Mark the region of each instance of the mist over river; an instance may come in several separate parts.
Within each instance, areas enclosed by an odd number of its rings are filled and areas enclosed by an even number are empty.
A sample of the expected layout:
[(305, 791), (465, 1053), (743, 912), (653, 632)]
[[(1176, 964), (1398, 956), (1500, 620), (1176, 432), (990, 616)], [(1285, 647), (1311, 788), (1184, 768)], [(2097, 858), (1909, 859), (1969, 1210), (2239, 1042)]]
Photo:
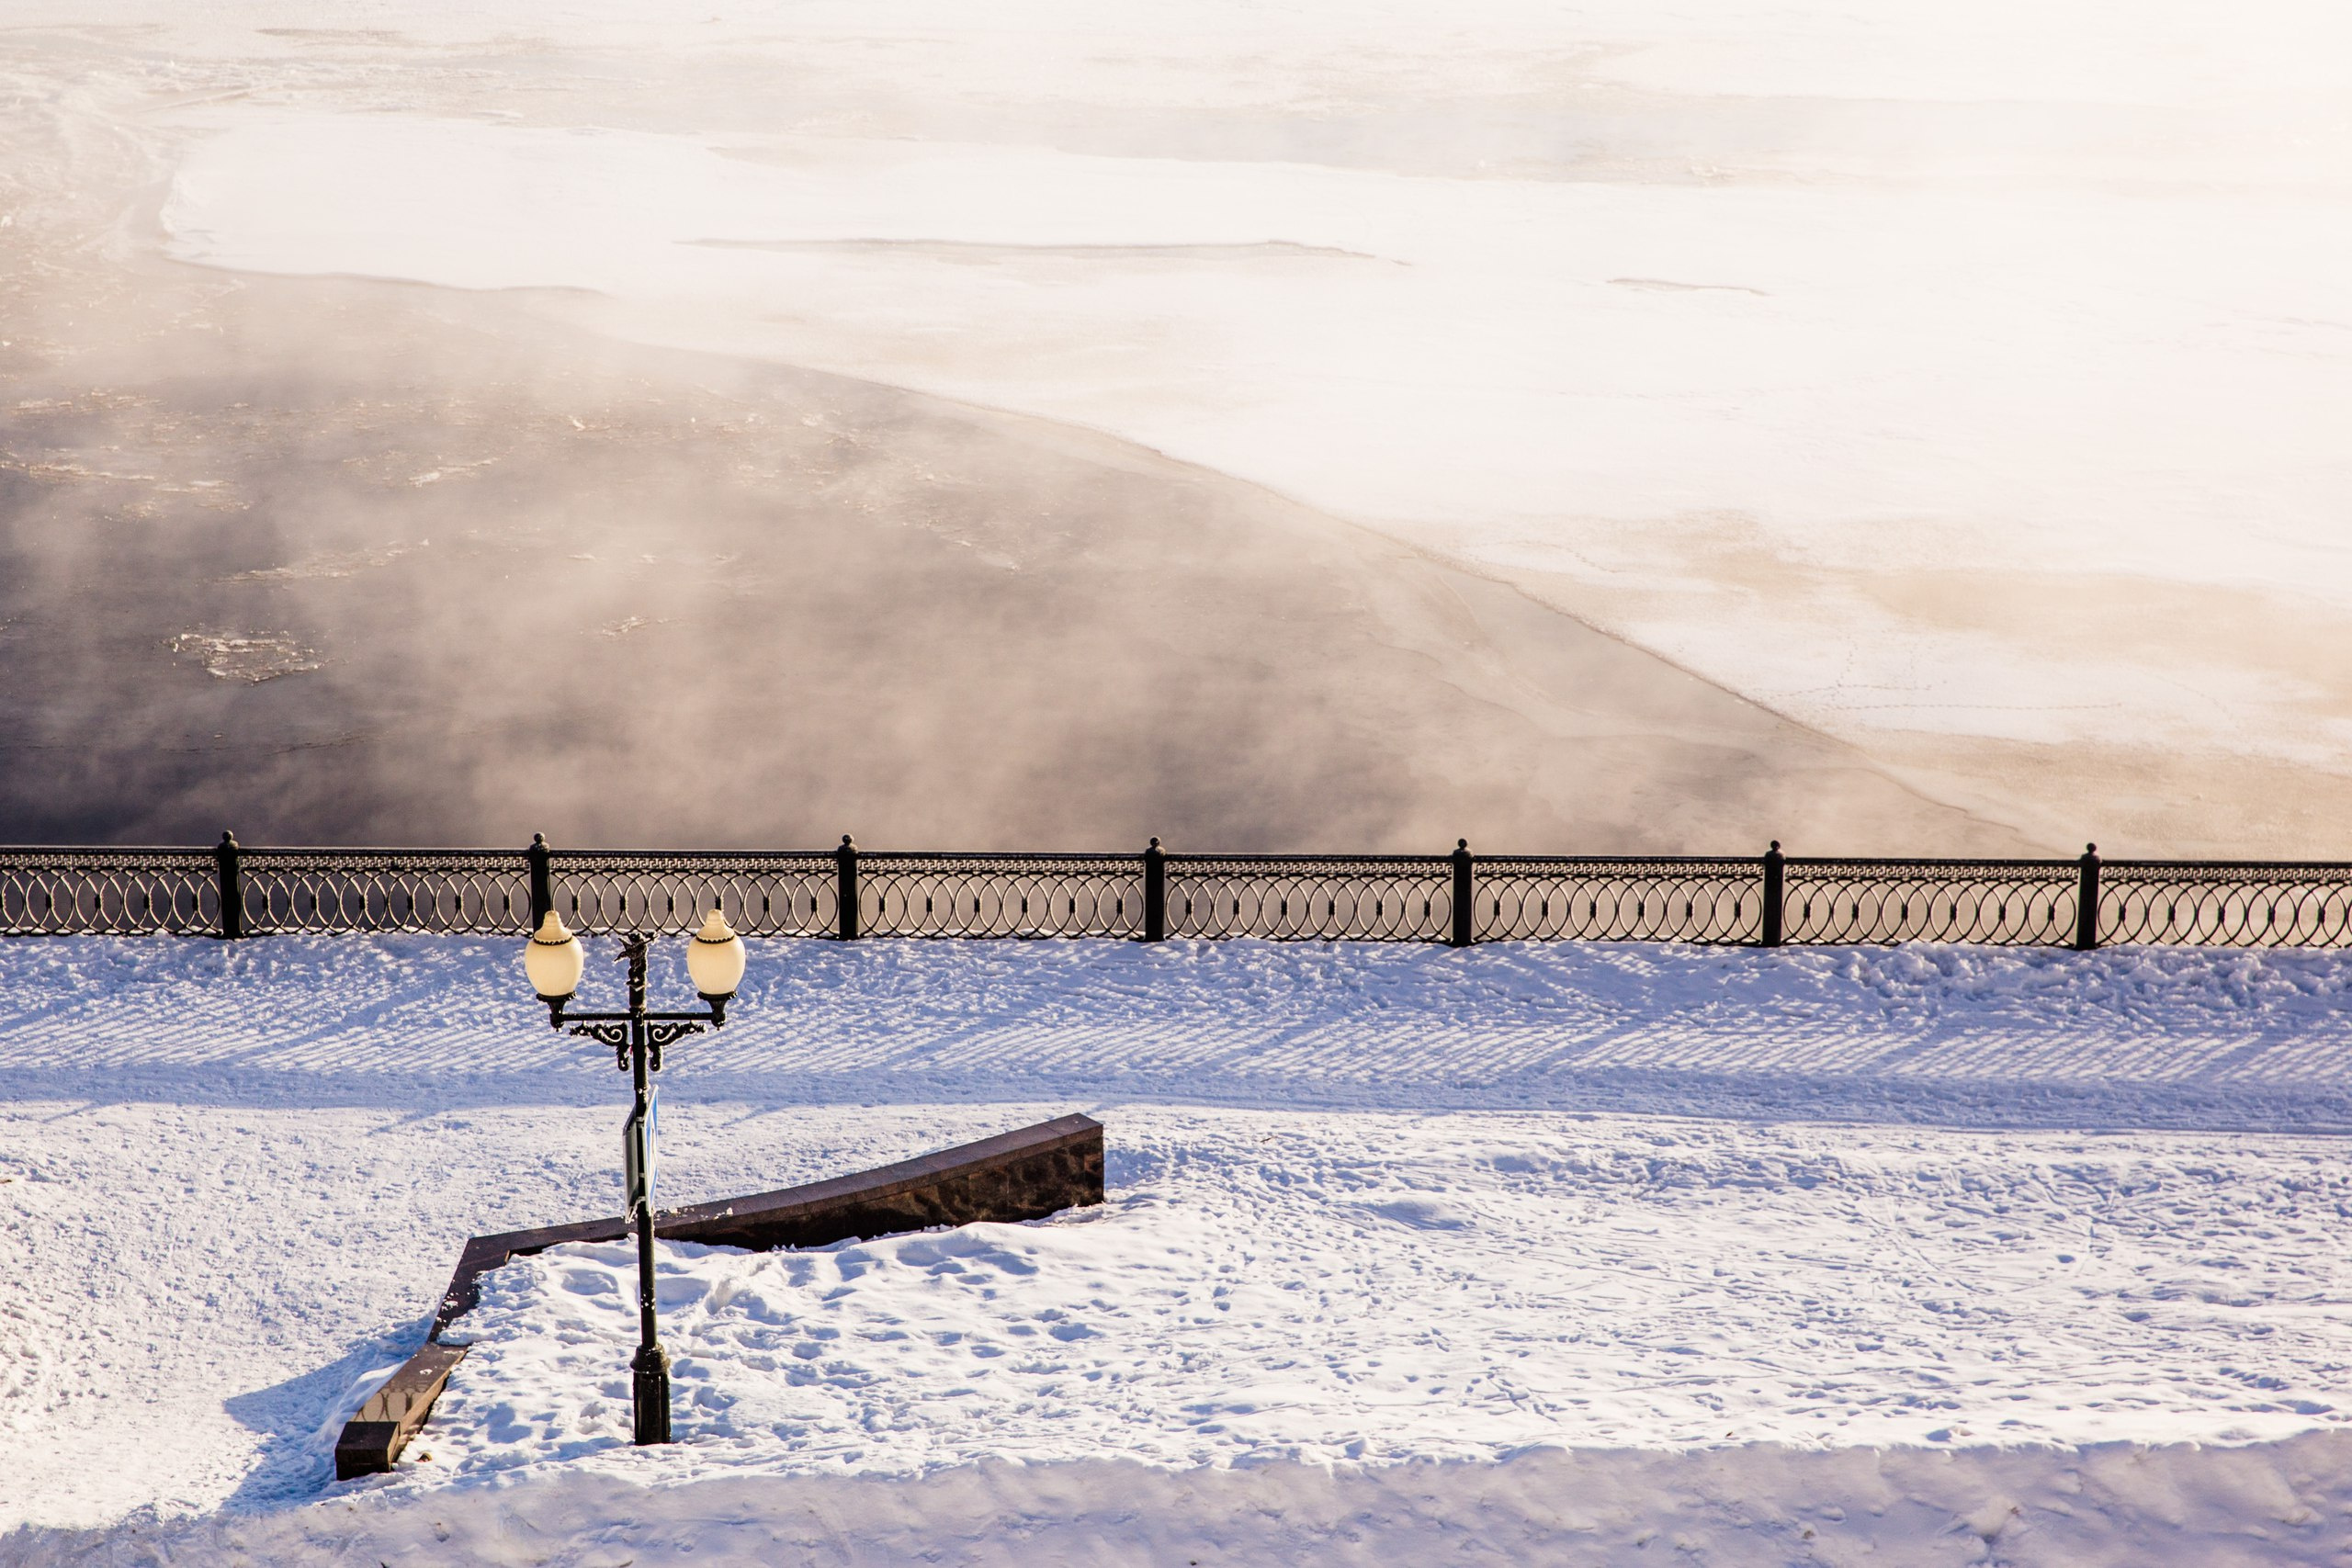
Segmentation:
[(22, 0), (0, 32), (0, 841), (493, 842), (821, 846), (846, 831), (876, 847), (1305, 849), (1718, 852), (2068, 852), (2346, 855), (2352, 774), (2352, 19), (2320, 4), (1879, 6), (1367, 6), (806, 4), (71, 4)]

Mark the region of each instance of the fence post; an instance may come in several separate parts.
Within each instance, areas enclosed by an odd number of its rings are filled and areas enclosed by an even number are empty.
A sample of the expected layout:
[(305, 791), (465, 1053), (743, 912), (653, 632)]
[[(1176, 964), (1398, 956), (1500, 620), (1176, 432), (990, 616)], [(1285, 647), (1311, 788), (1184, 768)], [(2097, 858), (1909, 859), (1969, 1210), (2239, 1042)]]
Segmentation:
[(2077, 951), (2095, 951), (2098, 944), (2099, 860), (2095, 843), (2089, 843), (2079, 860), (2077, 928), (2074, 945)]
[(1773, 840), (1762, 860), (1763, 890), (1762, 894), (1760, 945), (1768, 947), (1783, 945), (1784, 877), (1784, 860), (1779, 840)]
[(532, 843), (526, 852), (529, 870), (530, 929), (535, 934), (554, 908), (551, 884), (550, 853), (543, 834), (535, 833)]
[(225, 829), (215, 852), (218, 870), (218, 893), (220, 910), (220, 937), (227, 941), (244, 936), (244, 913), (242, 886), (241, 849), (231, 831)]
[(837, 894), (837, 937), (843, 941), (854, 941), (859, 937), (858, 885), (858, 852), (852, 837), (844, 833), (836, 855), (838, 873)]
[(1143, 882), (1142, 941), (1151, 942), (1163, 942), (1166, 937), (1166, 856), (1156, 835), (1142, 854)]
[(1473, 858), (1467, 848), (1466, 839), (1461, 839), (1452, 856), (1452, 931), (1449, 944), (1458, 948), (1474, 944), (1475, 891), (1473, 877)]

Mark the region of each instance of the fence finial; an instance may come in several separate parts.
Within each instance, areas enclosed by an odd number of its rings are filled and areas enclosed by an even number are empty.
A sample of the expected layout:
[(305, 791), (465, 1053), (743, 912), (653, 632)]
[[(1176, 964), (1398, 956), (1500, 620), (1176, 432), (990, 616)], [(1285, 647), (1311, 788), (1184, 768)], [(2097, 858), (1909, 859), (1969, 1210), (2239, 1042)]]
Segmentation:
[(1452, 857), (1452, 925), (1449, 944), (1455, 947), (1467, 947), (1475, 942), (1475, 887), (1473, 876), (1473, 858), (1468, 849), (1466, 838), (1460, 838)]
[(543, 834), (535, 832), (531, 845), (526, 852), (529, 883), (530, 929), (537, 932), (554, 908), (551, 872), (551, 852)]
[(2079, 862), (2077, 897), (2077, 925), (2075, 947), (2079, 951), (2093, 951), (2098, 946), (2099, 884), (2100, 863), (2096, 843), (2087, 843)]
[(1159, 838), (1152, 836), (1142, 857), (1142, 904), (1141, 940), (1148, 942), (1164, 942), (1166, 935), (1166, 858)]
[(857, 940), (860, 931), (858, 871), (858, 852), (852, 836), (844, 832), (835, 856), (837, 870), (837, 939), (844, 941)]
[(225, 828), (216, 850), (217, 888), (220, 914), (220, 936), (225, 940), (242, 938), (244, 933), (244, 913), (241, 869), (241, 848), (231, 830)]

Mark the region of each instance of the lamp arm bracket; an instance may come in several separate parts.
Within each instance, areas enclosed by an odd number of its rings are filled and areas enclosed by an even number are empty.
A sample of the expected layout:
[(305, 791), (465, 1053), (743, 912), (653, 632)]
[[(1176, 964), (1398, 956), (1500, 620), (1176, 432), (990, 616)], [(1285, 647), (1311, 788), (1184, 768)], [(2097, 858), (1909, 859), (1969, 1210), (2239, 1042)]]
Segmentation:
[[(699, 1015), (670, 1015), (650, 1014), (642, 1020), (643, 1041), (650, 1053), (649, 1067), (655, 1072), (661, 1071), (662, 1047), (705, 1029), (707, 1021)], [(616, 1066), (628, 1071), (629, 1051), (633, 1043), (631, 1016), (623, 1015), (590, 1015), (571, 1024), (570, 1032), (612, 1047), (616, 1051)]]

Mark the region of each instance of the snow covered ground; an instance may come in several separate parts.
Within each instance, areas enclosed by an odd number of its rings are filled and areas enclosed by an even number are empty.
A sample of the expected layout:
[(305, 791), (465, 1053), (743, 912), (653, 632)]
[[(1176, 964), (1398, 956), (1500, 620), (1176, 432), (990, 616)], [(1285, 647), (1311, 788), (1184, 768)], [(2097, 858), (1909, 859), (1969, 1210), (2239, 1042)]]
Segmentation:
[(2335, 955), (1493, 946), (1472, 950), (1255, 944), (763, 942), (729, 1030), (680, 1047), (665, 1077), (663, 1197), (681, 1203), (855, 1168), (1075, 1108), (1108, 1125), (1110, 1202), (1091, 1213), (774, 1256), (665, 1247), (662, 1292), (684, 1442), (656, 1454), (627, 1446), (625, 1253), (570, 1247), (501, 1270), (466, 1328), (479, 1342), (400, 1474), (340, 1487), (327, 1482), (332, 1436), (364, 1391), (411, 1348), (465, 1235), (615, 1210), (621, 1078), (533, 1016), (509, 943), (390, 937), (206, 942), (63, 940), (1, 944), (0, 1268), (22, 1282), (0, 1314), (1, 1561), (650, 1562), (1523, 1562), (2226, 1563), (2334, 1562), (2352, 1545), (2346, 1343), (2345, 970)]

